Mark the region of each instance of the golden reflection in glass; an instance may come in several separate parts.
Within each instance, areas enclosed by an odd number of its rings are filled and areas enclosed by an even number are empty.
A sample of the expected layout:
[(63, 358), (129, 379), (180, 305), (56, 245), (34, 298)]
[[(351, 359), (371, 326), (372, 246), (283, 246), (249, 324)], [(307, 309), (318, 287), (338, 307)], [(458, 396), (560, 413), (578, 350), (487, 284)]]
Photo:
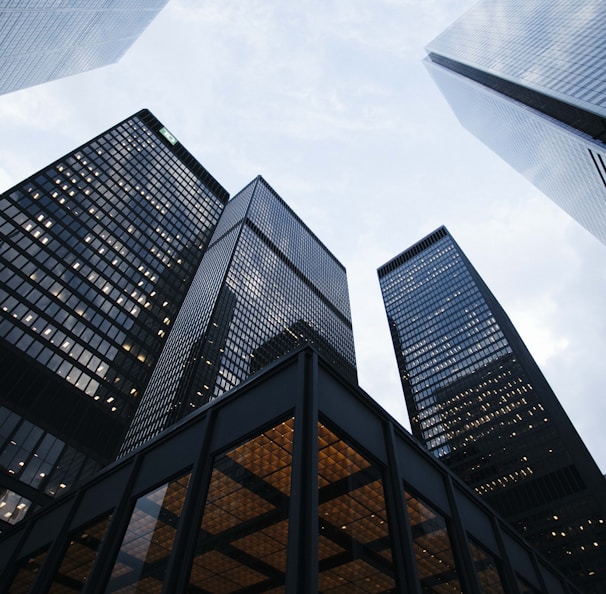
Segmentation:
[(156, 489), (138, 499), (123, 540), (106, 592), (158, 594), (161, 592), (164, 575), (170, 555), (191, 473), (189, 473)]
[(72, 535), (67, 549), (58, 571), (49, 590), (49, 594), (80, 593), (88, 577), (111, 516), (108, 515), (79, 533)]
[(318, 545), (319, 575), (319, 590), (325, 594), (361, 592), (394, 592), (396, 587), (387, 518), (380, 470), (352, 447), (341, 440), (330, 430), (320, 422), (318, 429), (319, 540)]
[(44, 551), (23, 561), (20, 565), (16, 575), (11, 584), (8, 590), (8, 594), (28, 594), (38, 575), (41, 567), (46, 557), (48, 550), (44, 550)]
[(284, 592), (288, 531), (288, 511), (290, 495), (294, 418), (291, 418), (218, 456), (215, 460), (187, 592), (194, 593), (202, 591), (214, 594), (225, 594), (254, 586), (254, 591), (275, 594)]
[(474, 542), (470, 541), (470, 546), (474, 564), (480, 584), (481, 590), (483, 594), (505, 594), (505, 592), (494, 557)]
[(437, 513), (425, 503), (407, 493), (406, 498), (408, 513), (411, 525), (415, 553), (422, 592), (429, 593), (443, 594), (455, 592), (460, 594), (461, 589), (451, 546), (444, 518)]

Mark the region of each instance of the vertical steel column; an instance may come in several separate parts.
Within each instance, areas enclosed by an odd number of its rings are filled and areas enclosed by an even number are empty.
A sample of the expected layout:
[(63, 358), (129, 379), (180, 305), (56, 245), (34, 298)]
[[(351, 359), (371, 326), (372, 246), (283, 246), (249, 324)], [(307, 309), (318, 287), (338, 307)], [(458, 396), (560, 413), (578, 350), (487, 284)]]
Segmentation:
[(133, 508), (133, 502), (132, 491), (144, 456), (139, 452), (134, 457), (131, 463), (130, 473), (122, 492), (120, 499), (116, 507), (94, 564), (89, 577), (83, 589), (82, 594), (102, 594), (105, 590), (107, 581), (122, 542), (122, 536), (129, 522)]
[(204, 435), (200, 442), (200, 447), (188, 486), (170, 559), (166, 572), (162, 592), (168, 594), (184, 591), (188, 583), (194, 556), (196, 542), (202, 519), (209, 487), (213, 466), (211, 458), (210, 445), (217, 414), (216, 407), (209, 409), (200, 428)]
[(539, 564), (536, 552), (533, 550), (528, 551), (530, 552), (532, 564), (540, 584), (540, 587), (543, 594), (550, 594), (544, 577)]
[(393, 422), (386, 422), (384, 432), (388, 462), (386, 481), (386, 501), (388, 516), (392, 519), (389, 523), (393, 542), (393, 554), (395, 567), (399, 585), (399, 591), (409, 594), (421, 594), (420, 580), (415, 556), (412, 532), (406, 504), (406, 500), (403, 485), (403, 478), (396, 450), (396, 441)]
[(499, 550), (501, 561), (501, 571), (500, 573), (504, 581), (505, 592), (515, 594), (519, 594), (519, 588), (515, 574), (507, 553), (505, 546), (500, 523), (495, 516), (491, 517), (491, 522)]
[(451, 510), (450, 534), (453, 541), (452, 546), (456, 561), (460, 564), (461, 568), (460, 576), (463, 590), (472, 594), (482, 594), (476, 572), (469, 546), (468, 538), (462, 523), (456, 499), (454, 484), (450, 475), (445, 475), (446, 491), (448, 500)]
[(290, 504), (289, 511), (288, 551), (286, 581), (286, 594), (307, 594), (318, 591), (318, 395), (318, 363), (316, 354), (307, 349), (299, 353), (297, 375), (296, 398)]
[(83, 496), (83, 489), (77, 491), (71, 503), (70, 508), (63, 523), (61, 528), (51, 543), (49, 551), (35, 584), (34, 592), (47, 592), (50, 586), (69, 543), (68, 532), (69, 525), (78, 507)]

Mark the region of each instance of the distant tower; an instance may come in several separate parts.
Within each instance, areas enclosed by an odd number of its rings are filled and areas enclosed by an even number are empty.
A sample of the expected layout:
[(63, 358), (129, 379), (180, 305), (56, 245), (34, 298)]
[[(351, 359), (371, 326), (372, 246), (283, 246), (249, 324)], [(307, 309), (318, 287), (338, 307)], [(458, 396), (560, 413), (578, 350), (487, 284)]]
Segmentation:
[(143, 110), (41, 170), (0, 196), (0, 513), (0, 520), (14, 524), (34, 505), (46, 504), (55, 495), (68, 490), (77, 481), (113, 459), (133, 413), (229, 195), (149, 111)]
[(482, 0), (427, 46), (428, 57), (425, 62), (430, 73), (462, 124), (599, 239), (606, 244), (606, 69), (604, 62), (606, 30), (606, 4), (600, 0), (567, 1)]
[(606, 482), (508, 317), (444, 226), (440, 228), (381, 267), (378, 272), (413, 433), (420, 441), (517, 528), (537, 548), (581, 586), (593, 592), (606, 592)]
[(80, 0), (76, 2), (50, 2), (46, 0), (3, 0), (0, 9), (0, 94), (6, 93), (117, 62), (166, 4), (167, 0)]
[(264, 180), (259, 176), (229, 201), (221, 218), (127, 435), (121, 453), (132, 450), (195, 409), (237, 385), (255, 372), (304, 342), (312, 342), (352, 383), (357, 380), (346, 270)]

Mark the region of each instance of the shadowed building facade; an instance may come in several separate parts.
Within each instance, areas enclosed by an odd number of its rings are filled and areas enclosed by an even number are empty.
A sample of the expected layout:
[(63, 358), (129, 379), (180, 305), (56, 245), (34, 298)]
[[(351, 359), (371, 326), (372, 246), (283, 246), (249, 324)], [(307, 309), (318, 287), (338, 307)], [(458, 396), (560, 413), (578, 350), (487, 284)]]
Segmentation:
[(606, 582), (606, 482), (508, 317), (447, 230), (443, 226), (378, 269), (379, 277), (413, 434), (513, 525), (539, 550), (589, 592), (605, 592)]
[(346, 270), (262, 177), (258, 177), (229, 201), (216, 229), (125, 439), (121, 453), (129, 452), (197, 408), (235, 386), (268, 363), (304, 342), (313, 343), (352, 383), (357, 380)]
[(83, 0), (68, 2), (57, 0), (4, 0), (0, 7), (0, 95), (24, 88), (89, 70), (117, 62), (166, 4), (167, 0)]
[(75, 493), (69, 494), (0, 540), (0, 590), (11, 592), (81, 592), (85, 594), (136, 591), (150, 594), (229, 593), (349, 594), (359, 592), (410, 594), (460, 592), (468, 594), (578, 594), (577, 590), (518, 536), (514, 530), (432, 456), (366, 394), (307, 346), (272, 364), (225, 395), (205, 405), (131, 455), (124, 457)]
[(144, 109), (46, 167), (0, 196), (0, 384), (0, 520), (11, 525), (21, 520), (31, 506), (42, 505), (113, 459), (123, 436), (227, 199), (228, 194), (151, 113)]
[(600, 240), (606, 244), (606, 76), (603, 41), (606, 36), (606, 5), (600, 0), (580, 0), (574, 3), (563, 0), (536, 1), (514, 0), (483, 0), (467, 12), (427, 46), (427, 69), (463, 126), (494, 151)]

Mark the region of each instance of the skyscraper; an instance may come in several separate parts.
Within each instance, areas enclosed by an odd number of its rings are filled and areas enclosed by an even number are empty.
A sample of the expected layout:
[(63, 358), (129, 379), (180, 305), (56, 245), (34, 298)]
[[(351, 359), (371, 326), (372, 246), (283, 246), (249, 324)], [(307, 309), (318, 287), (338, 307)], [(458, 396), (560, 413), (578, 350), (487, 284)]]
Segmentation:
[(228, 203), (211, 240), (126, 437), (121, 453), (132, 450), (195, 409), (237, 385), (263, 366), (304, 342), (311, 342), (351, 381), (356, 382), (355, 358), (346, 271), (338, 261), (264, 180), (258, 176)]
[(117, 62), (166, 4), (167, 0), (80, 0), (69, 2), (54, 0), (3, 0), (0, 9), (0, 95), (27, 87)]
[(69, 153), (0, 196), (0, 408), (0, 520), (13, 524), (22, 518), (31, 506), (42, 505), (112, 459), (135, 409), (229, 195), (160, 122), (145, 109)]
[(606, 32), (606, 5), (600, 0), (581, 0), (571, 3), (566, 0), (535, 1), (515, 0), (482, 0), (427, 46), (428, 57), (425, 62), (430, 73), (462, 124), (599, 239), (606, 244), (606, 92), (606, 70), (603, 61)]
[(502, 308), (446, 229), (441, 227), (381, 267), (378, 272), (413, 434), (522, 533), (540, 551), (578, 583), (592, 592), (606, 592), (606, 481)]

